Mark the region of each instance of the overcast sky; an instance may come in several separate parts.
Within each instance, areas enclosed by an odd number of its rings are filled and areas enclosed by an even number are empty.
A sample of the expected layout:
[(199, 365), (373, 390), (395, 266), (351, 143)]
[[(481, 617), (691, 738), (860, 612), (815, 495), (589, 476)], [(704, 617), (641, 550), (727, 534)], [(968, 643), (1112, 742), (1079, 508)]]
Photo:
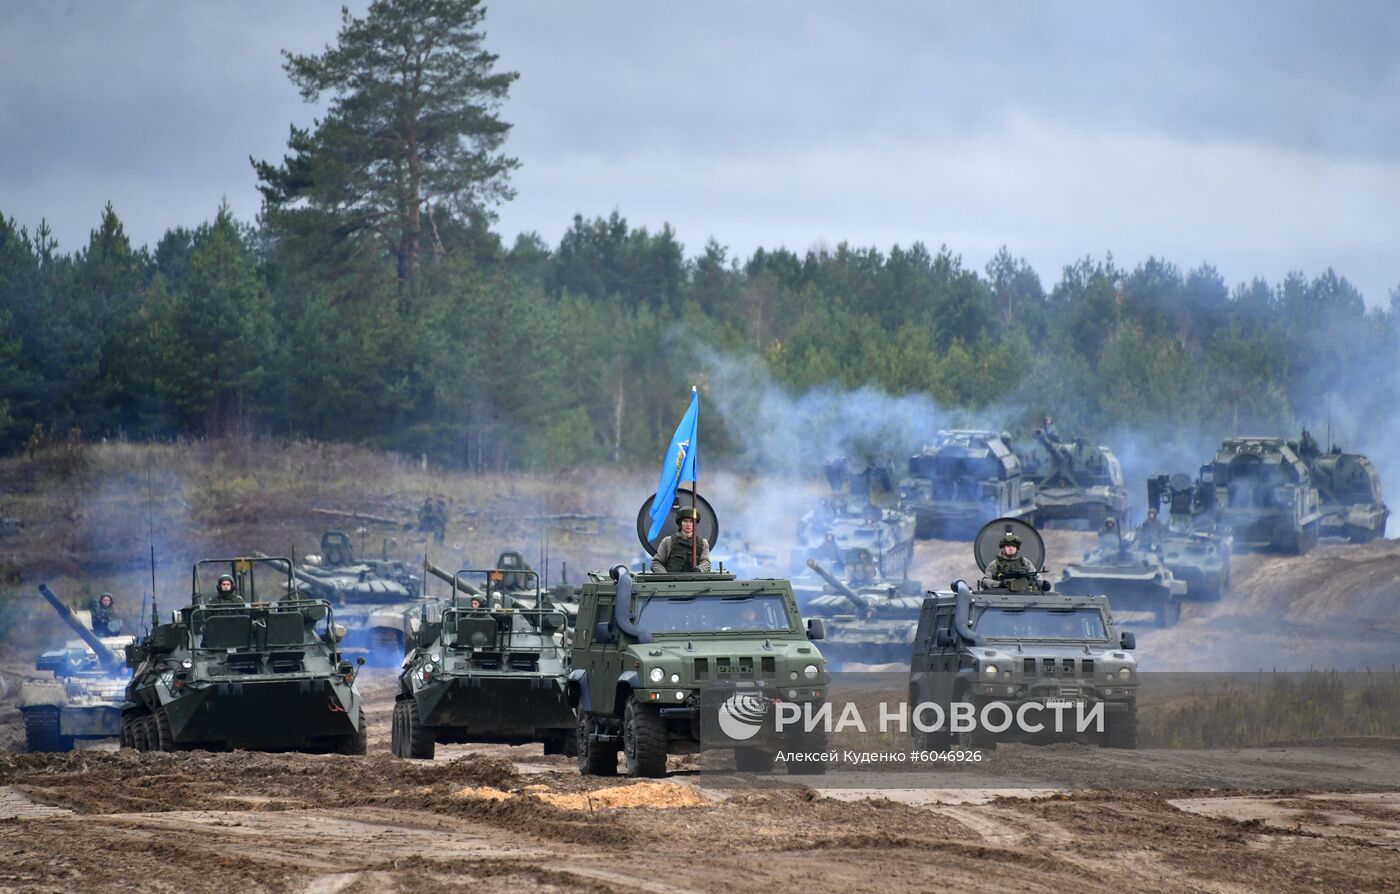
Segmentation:
[[(1001, 244), (1032, 262), (1049, 287), (1067, 262), (1108, 252), (1129, 267), (1154, 254), (1188, 268), (1209, 260), (1231, 282), (1334, 267), (1381, 305), (1400, 276), (1400, 3), (1247, 3), (613, 2), (513, 0), (488, 5), (487, 46), (521, 76), (502, 115), (515, 126), (505, 149), (520, 159), (516, 200), (498, 210), (505, 236), (533, 229), (554, 245), (576, 212), (593, 217), (617, 209), (634, 225), (672, 224), (691, 255), (711, 236), (743, 257), (759, 246), (945, 244), (979, 269)], [(136, 241), (153, 244), (167, 227), (209, 219), (223, 196), (245, 220), (259, 209), (249, 157), (281, 158), (289, 126), (314, 116), (282, 72), (279, 51), (317, 52), (339, 29), (339, 3), (12, 0), (0, 25), (0, 212), (32, 227), (47, 217), (65, 250), (80, 247), (109, 199)]]

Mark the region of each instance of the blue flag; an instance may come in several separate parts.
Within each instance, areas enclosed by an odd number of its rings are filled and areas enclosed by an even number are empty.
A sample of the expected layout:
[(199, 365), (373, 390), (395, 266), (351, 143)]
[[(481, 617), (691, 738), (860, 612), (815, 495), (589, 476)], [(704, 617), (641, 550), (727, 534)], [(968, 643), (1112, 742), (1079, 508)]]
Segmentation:
[(698, 419), (698, 394), (696, 388), (692, 386), (692, 394), (689, 406), (675, 432), (665, 455), (655, 496), (650, 512), (651, 525), (648, 535), (648, 540), (655, 540), (669, 517), (679, 483), (683, 481), (696, 482), (696, 454)]

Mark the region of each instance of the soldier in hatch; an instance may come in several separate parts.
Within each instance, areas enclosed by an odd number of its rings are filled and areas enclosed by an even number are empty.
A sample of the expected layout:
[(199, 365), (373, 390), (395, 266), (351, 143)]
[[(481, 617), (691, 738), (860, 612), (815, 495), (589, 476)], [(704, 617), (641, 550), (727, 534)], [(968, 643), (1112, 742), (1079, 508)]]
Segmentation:
[(234, 579), (231, 575), (223, 574), (218, 577), (216, 585), (216, 603), (242, 603), (242, 597), (237, 593)]
[(91, 630), (100, 637), (120, 636), (122, 625), (121, 619), (116, 616), (113, 595), (109, 592), (103, 592), (98, 599), (92, 602), (89, 607), (91, 619)]
[(1004, 533), (999, 542), (999, 550), (997, 556), (986, 566), (986, 576), (983, 580), (983, 587), (1002, 587), (1019, 591), (1039, 587), (1037, 570), (1030, 561), (1019, 555), (1021, 540), (1016, 534), (1009, 530)]
[(692, 508), (678, 511), (678, 533), (662, 539), (652, 560), (650, 568), (653, 573), (711, 572), (710, 545), (704, 538), (697, 538), (695, 529), (699, 516), (698, 511)]
[(1158, 517), (1158, 511), (1155, 506), (1148, 509), (1147, 516), (1137, 530), (1136, 544), (1139, 548), (1148, 550), (1162, 546), (1164, 532), (1162, 523)]

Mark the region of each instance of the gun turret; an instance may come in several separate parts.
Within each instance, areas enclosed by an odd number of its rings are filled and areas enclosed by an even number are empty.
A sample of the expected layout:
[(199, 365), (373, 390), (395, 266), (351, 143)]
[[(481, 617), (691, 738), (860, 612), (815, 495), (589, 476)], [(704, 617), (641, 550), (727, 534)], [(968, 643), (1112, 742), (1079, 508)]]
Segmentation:
[(425, 559), (423, 567), (425, 572), (434, 576), (451, 585), (455, 585), (456, 589), (469, 595), (485, 595), (482, 591), (463, 580), (456, 578), (450, 573), (437, 566)]
[(872, 602), (858, 593), (822, 567), (815, 559), (808, 559), (806, 564), (839, 594), (847, 599), (862, 613), (867, 613), (873, 610)]
[(1047, 485), (1057, 479), (1061, 479), (1070, 487), (1080, 487), (1073, 473), (1073, 458), (1070, 449), (1064, 444), (1052, 438), (1042, 429), (1037, 429), (1032, 433), (1036, 439), (1046, 450), (1053, 467), (1042, 479)]
[(38, 588), (40, 593), (50, 604), (69, 627), (75, 631), (78, 635), (96, 655), (100, 664), (107, 670), (116, 672), (125, 667), (125, 658), (119, 656), (82, 623), (67, 606), (55, 596), (45, 583), (41, 583)]

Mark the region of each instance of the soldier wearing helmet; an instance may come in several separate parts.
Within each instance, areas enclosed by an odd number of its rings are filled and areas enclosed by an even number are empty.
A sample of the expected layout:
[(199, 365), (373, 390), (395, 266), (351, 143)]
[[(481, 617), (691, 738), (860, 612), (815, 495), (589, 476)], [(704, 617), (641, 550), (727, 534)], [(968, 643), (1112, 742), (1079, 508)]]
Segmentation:
[(1039, 586), (1036, 577), (1038, 571), (1030, 561), (1020, 555), (1021, 539), (1013, 532), (1008, 530), (1000, 538), (998, 555), (987, 565), (983, 585), (989, 587), (1004, 587), (1015, 590), (1023, 590)]
[(236, 588), (234, 578), (228, 574), (223, 574), (218, 577), (216, 585), (216, 602), (223, 603), (239, 603), (243, 601)]
[(711, 572), (710, 546), (707, 540), (697, 537), (695, 529), (699, 516), (699, 512), (691, 507), (677, 512), (678, 532), (662, 539), (652, 560), (650, 570), (654, 573)]
[(102, 592), (99, 597), (90, 604), (91, 626), (94, 633), (100, 637), (120, 636), (122, 625), (121, 619), (116, 616), (114, 598), (111, 592)]

